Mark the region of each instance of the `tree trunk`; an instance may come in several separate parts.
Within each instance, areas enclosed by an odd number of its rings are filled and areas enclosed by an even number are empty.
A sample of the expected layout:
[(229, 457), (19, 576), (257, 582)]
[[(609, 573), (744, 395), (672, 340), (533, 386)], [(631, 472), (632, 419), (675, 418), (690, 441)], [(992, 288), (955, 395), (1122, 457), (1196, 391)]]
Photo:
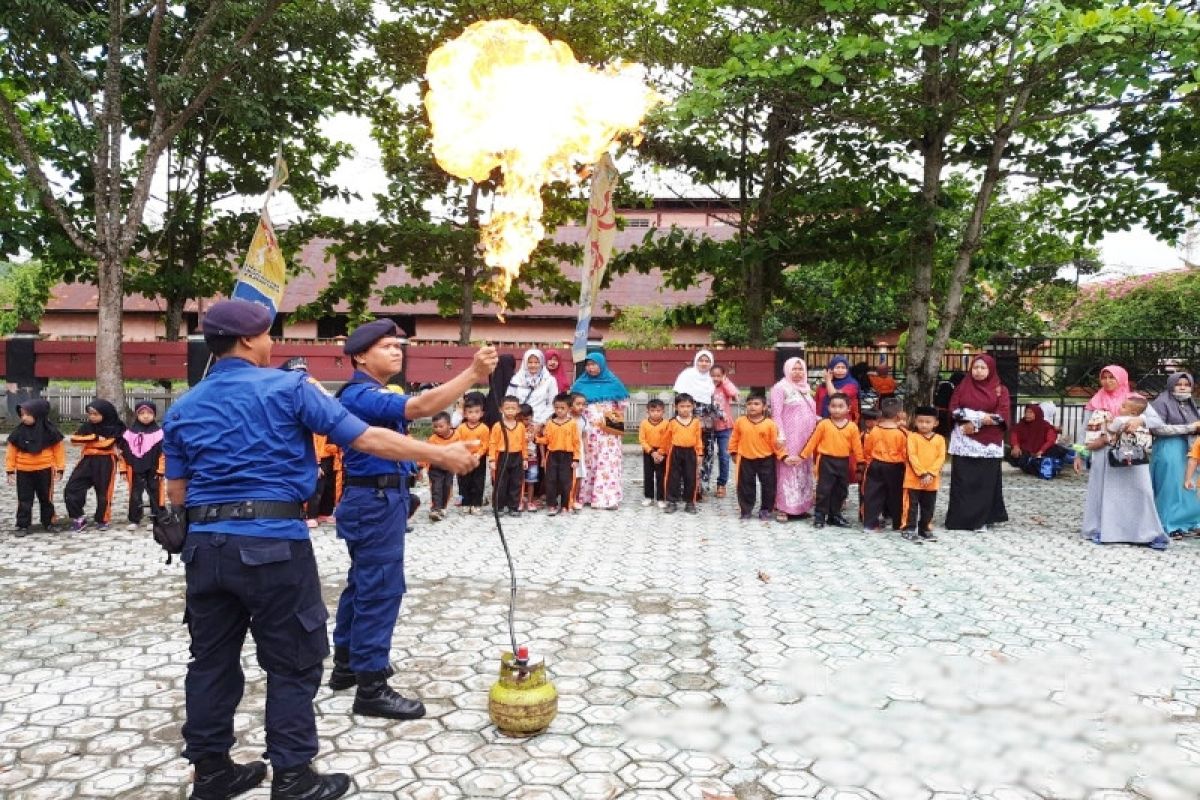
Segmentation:
[(125, 408), (124, 394), (122, 352), (123, 330), (123, 261), (105, 252), (97, 264), (98, 278), (98, 323), (96, 343), (96, 392), (99, 397), (109, 400), (120, 409)]
[(166, 341), (178, 341), (180, 337), (179, 332), (182, 326), (184, 310), (186, 303), (186, 298), (176, 297), (168, 297), (164, 317), (165, 332), (164, 337)]

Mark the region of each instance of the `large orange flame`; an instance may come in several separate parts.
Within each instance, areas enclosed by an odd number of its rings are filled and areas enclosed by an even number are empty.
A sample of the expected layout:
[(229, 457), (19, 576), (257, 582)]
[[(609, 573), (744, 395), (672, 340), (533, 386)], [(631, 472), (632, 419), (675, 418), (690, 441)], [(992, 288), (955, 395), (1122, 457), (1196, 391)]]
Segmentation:
[(480, 232), (486, 264), (498, 270), (489, 292), (503, 309), (505, 295), (519, 270), (543, 236), (541, 187), (553, 180), (576, 180), (574, 164), (592, 164), (611, 148), (620, 135), (637, 131), (645, 114), (659, 99), (646, 85), (641, 65), (615, 64), (599, 70), (577, 62), (568, 44), (550, 40), (529, 25), (510, 19), (477, 22), (429, 55), (426, 76), (430, 88), (423, 100), (432, 125), (434, 158), (445, 171), (467, 180), (484, 181), (499, 167), (503, 177), (489, 218)]

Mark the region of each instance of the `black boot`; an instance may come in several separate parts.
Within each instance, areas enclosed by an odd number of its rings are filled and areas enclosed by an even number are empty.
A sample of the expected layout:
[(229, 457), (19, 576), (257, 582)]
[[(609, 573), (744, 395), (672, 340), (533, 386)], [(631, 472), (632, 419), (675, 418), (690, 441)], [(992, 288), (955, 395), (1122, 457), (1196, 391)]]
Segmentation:
[(228, 753), (206, 755), (194, 763), (195, 773), (191, 800), (227, 800), (252, 789), (259, 785), (266, 776), (267, 768), (263, 762), (254, 762), (247, 764), (238, 764), (232, 761)]
[(297, 767), (276, 771), (273, 777), (271, 791), (271, 800), (333, 800), (342, 796), (349, 790), (351, 783), (349, 775), (343, 773), (317, 774), (308, 763)]
[(358, 673), (357, 678), (358, 687), (352, 711), (360, 715), (404, 720), (422, 718), (425, 714), (425, 708), (420, 701), (404, 698), (387, 685), (388, 670), (379, 671)]
[(813, 515), (813, 526), (819, 529), (825, 527), (826, 522), (824, 512), (816, 511)]
[[(348, 647), (335, 646), (333, 657), (333, 666), (328, 683), (329, 688), (336, 691), (351, 688), (357, 685), (357, 676), (350, 667), (350, 655)], [(395, 673), (390, 665), (385, 672), (389, 678)]]
[(334, 646), (333, 666), (328, 683), (329, 688), (336, 691), (354, 687), (357, 683), (356, 676), (350, 668), (350, 655), (348, 647)]

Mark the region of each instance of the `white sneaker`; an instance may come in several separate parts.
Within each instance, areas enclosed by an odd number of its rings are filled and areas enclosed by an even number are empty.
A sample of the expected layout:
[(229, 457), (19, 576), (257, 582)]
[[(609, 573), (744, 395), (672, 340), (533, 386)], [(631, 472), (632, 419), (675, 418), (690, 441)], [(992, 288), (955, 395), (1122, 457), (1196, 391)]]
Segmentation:
[(659, 509), (665, 509), (667, 506), (667, 502), (663, 500), (657, 501), (657, 505)]
[(975, 533), (987, 533), (989, 530), (989, 526), (985, 525), (979, 528), (975, 529)]
[(137, 530), (139, 526), (138, 523), (130, 522), (127, 526), (127, 530)]
[(641, 506), (644, 507), (651, 507), (655, 502), (651, 499), (647, 498), (642, 501)]

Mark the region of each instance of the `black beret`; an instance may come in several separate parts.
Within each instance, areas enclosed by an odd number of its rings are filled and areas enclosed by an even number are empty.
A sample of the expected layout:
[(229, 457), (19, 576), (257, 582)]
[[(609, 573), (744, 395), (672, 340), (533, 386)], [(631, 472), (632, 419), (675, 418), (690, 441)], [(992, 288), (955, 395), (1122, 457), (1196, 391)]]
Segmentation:
[(932, 406), (923, 405), (915, 407), (914, 416), (922, 416), (935, 417), (939, 416), (937, 407)]
[(347, 356), (360, 354), (371, 348), (376, 342), (385, 337), (399, 335), (399, 329), (394, 321), (387, 319), (380, 319), (362, 325), (356, 328), (347, 338), (344, 347), (344, 352)]
[(269, 308), (258, 303), (237, 299), (217, 301), (209, 307), (202, 323), (202, 331), (204, 335), (230, 336), (256, 336), (268, 330), (272, 326), (273, 314)]

